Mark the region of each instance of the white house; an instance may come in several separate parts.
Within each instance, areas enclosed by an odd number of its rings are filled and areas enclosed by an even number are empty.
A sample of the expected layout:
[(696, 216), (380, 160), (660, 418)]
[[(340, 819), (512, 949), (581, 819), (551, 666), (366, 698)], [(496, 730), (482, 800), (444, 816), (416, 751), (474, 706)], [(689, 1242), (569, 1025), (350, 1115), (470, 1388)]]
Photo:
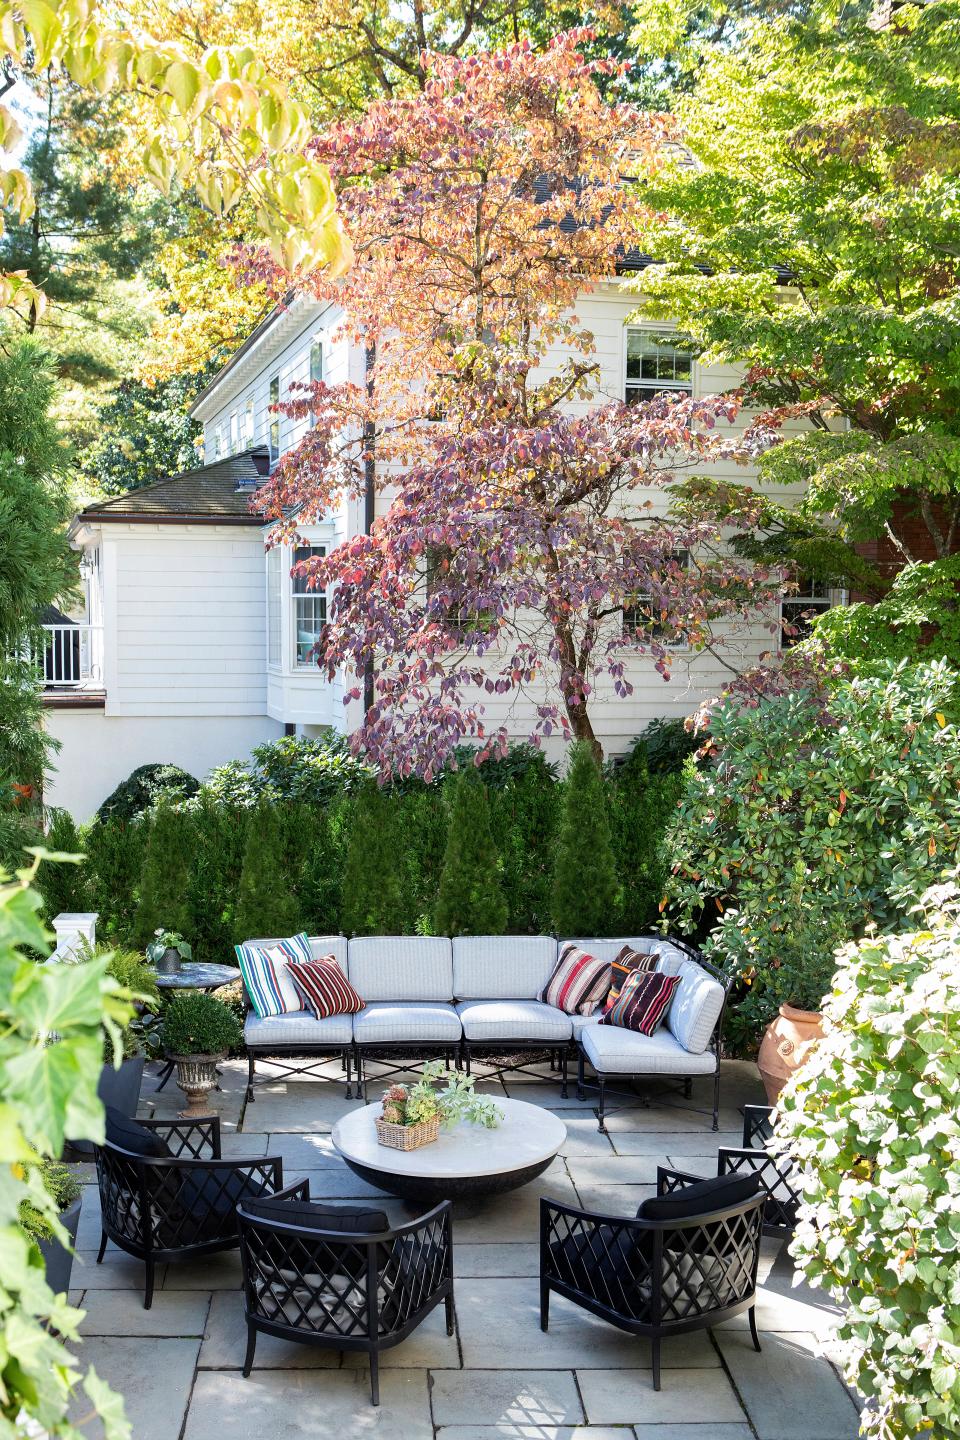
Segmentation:
[[(344, 684), (329, 682), (307, 658), (325, 616), (326, 598), (303, 590), (291, 577), (292, 550), (265, 547), (263, 523), (248, 508), (249, 497), (276, 458), (298, 440), (302, 426), (270, 411), (298, 379), (363, 380), (364, 352), (345, 337), (338, 308), (301, 297), (267, 317), (198, 397), (192, 411), (204, 426), (205, 466), (89, 507), (72, 522), (71, 541), (82, 552), (87, 604), (81, 620), (52, 626), (47, 661), (46, 717), (49, 730), (62, 744), (45, 798), (84, 820), (135, 766), (154, 761), (174, 762), (201, 778), (214, 765), (249, 754), (252, 745), (287, 733), (350, 732), (360, 719), (357, 705), (343, 706)], [(738, 380), (730, 369), (700, 366), (680, 351), (649, 344), (654, 331), (662, 342), (664, 326), (627, 326), (637, 302), (612, 279), (581, 295), (576, 313), (595, 338), (601, 399), (672, 387), (702, 395), (728, 389)], [(713, 657), (677, 655), (674, 678), (665, 685), (648, 658), (634, 655), (628, 668), (635, 692), (627, 702), (600, 687), (591, 713), (605, 750), (616, 754), (655, 716), (687, 714), (723, 683), (726, 673)], [(307, 546), (328, 548), (363, 529), (362, 505), (352, 501), (301, 536)], [(506, 697), (487, 707), (488, 719), (523, 739), (530, 731), (530, 701)], [(770, 647), (770, 633), (759, 626), (743, 659)], [(826, 605), (827, 595), (813, 595), (808, 604)]]

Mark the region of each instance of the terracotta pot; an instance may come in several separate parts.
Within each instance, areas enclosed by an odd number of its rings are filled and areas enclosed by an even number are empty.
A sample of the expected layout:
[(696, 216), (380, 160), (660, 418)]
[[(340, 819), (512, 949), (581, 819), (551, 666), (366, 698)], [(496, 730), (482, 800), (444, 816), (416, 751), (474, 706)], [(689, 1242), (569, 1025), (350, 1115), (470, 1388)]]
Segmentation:
[(769, 1103), (775, 1104), (781, 1091), (790, 1077), (803, 1063), (807, 1055), (823, 1036), (823, 1021), (820, 1013), (800, 1009), (784, 1003), (780, 1007), (778, 1017), (767, 1027), (758, 1053), (758, 1066)]
[(179, 1056), (172, 1055), (168, 1057), (175, 1062), (178, 1086), (184, 1091), (188, 1101), (187, 1109), (181, 1113), (181, 1118), (190, 1119), (204, 1118), (212, 1113), (205, 1099), (217, 1083), (217, 1066), (223, 1055), (201, 1055)]

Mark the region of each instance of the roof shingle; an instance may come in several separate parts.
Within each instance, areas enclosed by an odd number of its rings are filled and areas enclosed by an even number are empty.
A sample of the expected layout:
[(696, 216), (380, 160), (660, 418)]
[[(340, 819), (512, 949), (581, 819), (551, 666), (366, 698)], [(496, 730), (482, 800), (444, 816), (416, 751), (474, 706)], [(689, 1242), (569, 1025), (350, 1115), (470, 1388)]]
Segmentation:
[(263, 525), (263, 517), (250, 511), (249, 504), (254, 485), (264, 480), (269, 472), (269, 453), (266, 447), (259, 446), (187, 472), (164, 479), (87, 507), (78, 518), (92, 522), (183, 521), (192, 520), (209, 523)]

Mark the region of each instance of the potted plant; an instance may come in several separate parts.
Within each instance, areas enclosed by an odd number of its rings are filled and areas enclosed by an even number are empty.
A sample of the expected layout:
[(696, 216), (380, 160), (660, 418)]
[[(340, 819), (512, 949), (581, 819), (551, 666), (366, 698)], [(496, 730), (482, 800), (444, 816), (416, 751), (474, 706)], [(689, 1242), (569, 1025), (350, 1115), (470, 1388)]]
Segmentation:
[(189, 1103), (183, 1118), (197, 1118), (209, 1112), (205, 1108), (206, 1097), (216, 1083), (218, 1062), (232, 1049), (240, 1049), (243, 1043), (242, 1030), (233, 1012), (211, 995), (198, 992), (187, 992), (176, 997), (165, 1012), (163, 1020), (163, 1043), (166, 1054), (176, 1065), (177, 1083), (186, 1095)]
[(378, 1143), (392, 1148), (410, 1150), (432, 1142), (438, 1138), (441, 1125), (447, 1128), (460, 1121), (483, 1125), (487, 1128), (496, 1128), (503, 1114), (490, 1098), (475, 1095), (475, 1078), (458, 1072), (448, 1076), (446, 1089), (439, 1091), (436, 1084), (446, 1068), (442, 1059), (425, 1063), (418, 1083), (411, 1088), (401, 1085), (393, 1085), (384, 1093), (381, 1116), (376, 1117)]
[(178, 932), (165, 930), (158, 928), (154, 933), (154, 938), (146, 947), (146, 957), (160, 974), (175, 974), (180, 972), (182, 960), (192, 961), (192, 947)]
[(54, 1201), (59, 1212), (60, 1222), (69, 1235), (69, 1247), (54, 1233), (47, 1218), (27, 1201), (21, 1203), (19, 1215), (20, 1223), (37, 1244), (44, 1261), (47, 1283), (56, 1295), (69, 1290), (73, 1256), (72, 1248), (75, 1243), (81, 1208), (81, 1188), (69, 1166), (50, 1160), (43, 1160), (39, 1167), (41, 1178), (48, 1193)]

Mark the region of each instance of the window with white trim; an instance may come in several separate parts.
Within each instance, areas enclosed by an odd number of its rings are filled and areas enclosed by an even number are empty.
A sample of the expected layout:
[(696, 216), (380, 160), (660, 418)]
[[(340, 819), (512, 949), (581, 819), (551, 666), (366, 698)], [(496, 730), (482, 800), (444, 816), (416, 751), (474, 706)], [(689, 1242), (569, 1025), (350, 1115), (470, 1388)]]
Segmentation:
[[(309, 360), (309, 378), (311, 383), (318, 383), (324, 380), (324, 358), (322, 340), (316, 339), (311, 342)], [(312, 426), (316, 423), (314, 411), (310, 410), (310, 425)]]
[(216, 460), (223, 458), (225, 452), (224, 439), (224, 429), (223, 422), (218, 422), (214, 430), (213, 440), (214, 458)]
[[(316, 644), (327, 618), (327, 599), (325, 589), (308, 589), (308, 576), (294, 573), (291, 577), (291, 586), (293, 617), (295, 636), (295, 662), (298, 667), (311, 667), (315, 662), (311, 654)], [(296, 546), (293, 555), (293, 564), (297, 565), (314, 558), (324, 557), (326, 550), (325, 546)]]
[[(654, 608), (655, 601), (652, 592), (638, 591), (622, 608), (623, 635), (627, 638), (650, 642), (660, 642), (668, 649), (685, 649), (687, 643), (684, 635), (676, 633), (675, 628), (667, 622), (663, 611)], [(682, 550), (669, 558), (684, 569), (689, 568), (690, 556), (688, 550)]]
[[(269, 418), (269, 447), (271, 463), (275, 463), (280, 453), (280, 415), (271, 411)], [(275, 375), (269, 379), (269, 406), (272, 407), (279, 403), (280, 397), (280, 375)]]
[(230, 444), (230, 453), (234, 454), (238, 453), (240, 446), (240, 413), (236, 410), (231, 413), (229, 422)]
[(276, 545), (267, 551), (267, 607), (268, 665), (279, 668), (282, 664), (282, 566), (283, 560), (281, 548)]
[(646, 400), (664, 392), (686, 394), (692, 393), (693, 377), (693, 357), (690, 351), (678, 345), (674, 336), (666, 332), (640, 327), (628, 327), (626, 339), (625, 401), (629, 403)]
[[(781, 644), (784, 649), (791, 647), (807, 637), (810, 633), (812, 623), (818, 615), (831, 608), (834, 602), (834, 595), (829, 585), (801, 572), (795, 578), (797, 590), (782, 598), (780, 606), (781, 622)], [(783, 629), (784, 624), (790, 627), (790, 633)]]
[(252, 393), (246, 399), (243, 415), (242, 426), (242, 436), (244, 449), (252, 448), (254, 441), (255, 418), (254, 399)]

